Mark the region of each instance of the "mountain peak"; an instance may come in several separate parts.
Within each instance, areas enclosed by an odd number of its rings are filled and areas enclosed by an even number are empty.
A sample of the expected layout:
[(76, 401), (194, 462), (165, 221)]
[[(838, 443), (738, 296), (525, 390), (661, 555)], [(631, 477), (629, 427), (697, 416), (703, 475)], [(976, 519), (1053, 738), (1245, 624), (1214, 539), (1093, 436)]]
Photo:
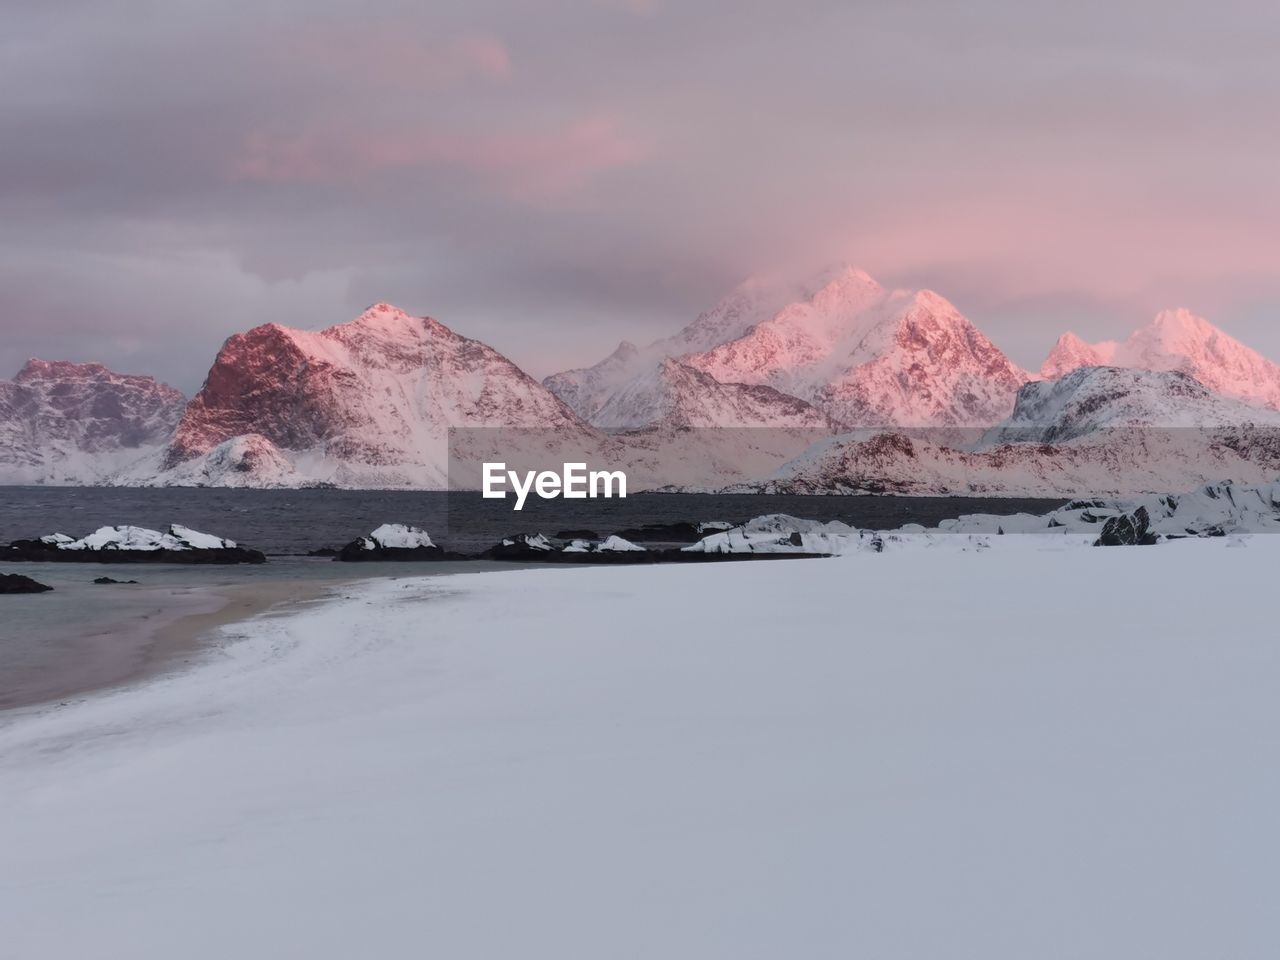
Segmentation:
[(449, 429), (461, 427), (525, 427), (559, 429), (572, 436), (586, 433), (564, 405), (495, 349), (455, 333), (434, 319), (414, 317), (389, 304), (375, 304), (353, 321), (313, 332), (272, 325), (229, 338), (173, 435), (162, 466), (196, 482), (229, 482), (219, 467), (221, 444), (252, 434), (261, 435), (311, 480), (373, 486), (443, 486), (447, 479)]
[(94, 362), (80, 363), (69, 361), (49, 361), (38, 358), (29, 358), (14, 378), (18, 381), (47, 378), (94, 376), (109, 373), (103, 364)]
[[(910, 295), (913, 306), (923, 308), (933, 312), (945, 312), (954, 313), (957, 317), (961, 316), (955, 306), (948, 300), (940, 294), (928, 288), (916, 291)], [(967, 323), (967, 319), (961, 317)]]
[(797, 301), (736, 339), (685, 360), (724, 383), (764, 384), (814, 404), (833, 418), (853, 426), (893, 424), (898, 426), (991, 424), (1008, 415), (1017, 387), (1028, 378), (946, 299), (931, 291), (885, 290), (862, 270), (846, 269), (810, 299)]
[(1080, 368), (1104, 365), (1110, 360), (1114, 352), (1114, 343), (1089, 344), (1073, 332), (1069, 331), (1060, 336), (1041, 367), (1039, 376), (1046, 380), (1054, 380)]
[(639, 354), (639, 349), (633, 342), (623, 339), (608, 359), (623, 362), (627, 361)]
[(366, 309), (354, 320), (349, 324), (365, 327), (376, 327), (386, 329), (399, 329), (409, 326), (420, 324), (425, 318), (415, 317), (397, 306), (384, 302), (377, 302)]
[(816, 288), (810, 300), (820, 310), (830, 310), (845, 307), (861, 307), (884, 295), (884, 288), (865, 271), (849, 266), (844, 267), (824, 275), (826, 282)]
[(1216, 330), (1208, 321), (1186, 308), (1179, 307), (1158, 312), (1150, 325), (1160, 329), (1201, 330)]
[(1280, 409), (1280, 367), (1191, 311), (1181, 308), (1159, 312), (1147, 325), (1136, 330), (1123, 342), (1085, 343), (1072, 335), (1060, 338), (1042, 367), (1041, 374), (1048, 379), (1058, 378), (1078, 367), (1103, 365), (1154, 371), (1181, 371), (1191, 376), (1211, 390), (1256, 405)]

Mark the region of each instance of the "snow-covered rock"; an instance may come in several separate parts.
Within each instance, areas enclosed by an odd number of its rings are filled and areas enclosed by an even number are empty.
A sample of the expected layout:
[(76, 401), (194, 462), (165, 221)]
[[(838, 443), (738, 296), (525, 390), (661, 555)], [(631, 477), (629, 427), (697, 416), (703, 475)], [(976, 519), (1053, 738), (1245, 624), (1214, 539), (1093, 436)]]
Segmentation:
[(1027, 534), (1062, 538), (1078, 546), (1158, 542), (1183, 538), (1280, 532), (1280, 482), (1246, 487), (1228, 482), (1210, 483), (1186, 494), (1161, 494), (1134, 498), (1077, 500), (1047, 514), (970, 514), (940, 522), (935, 529), (913, 524), (885, 532), (856, 529), (839, 521), (820, 521), (779, 514), (764, 515), (724, 532), (713, 534), (682, 550), (697, 553), (781, 553), (837, 555), (854, 552), (941, 545), (952, 539), (964, 548), (989, 549), (992, 537)]
[(1018, 387), (1029, 378), (949, 302), (932, 291), (885, 290), (862, 270), (846, 269), (810, 298), (790, 304), (773, 317), (757, 324), (739, 338), (684, 360), (723, 382), (764, 384), (809, 401), (835, 419), (851, 426), (989, 426), (1010, 414)]
[(1180, 309), (1160, 312), (1151, 323), (1137, 330), (1124, 342), (1109, 341), (1088, 344), (1069, 331), (1059, 339), (1042, 365), (1041, 376), (1050, 379), (1060, 377), (1079, 367), (1103, 365), (1159, 371), (1179, 371), (1192, 377), (1210, 390), (1255, 405), (1280, 409), (1280, 366), (1188, 310)]
[(453, 555), (448, 555), (432, 541), (427, 531), (412, 525), (397, 523), (383, 523), (368, 535), (357, 539), (348, 544), (337, 553), (337, 560), (344, 561), (397, 559), (450, 559)]
[(220, 549), (229, 549), (238, 546), (234, 541), (195, 531), (179, 525), (173, 525), (164, 533), (144, 527), (126, 525), (101, 527), (93, 533), (79, 539), (73, 539), (64, 534), (54, 534), (40, 538), (40, 542), (59, 550), (78, 551), (130, 550), (135, 551)]
[(602, 540), (574, 537), (567, 540), (558, 538), (554, 539), (540, 534), (522, 534), (505, 538), (498, 544), (486, 551), (484, 556), (491, 559), (543, 562), (604, 562), (610, 559), (617, 560), (628, 555), (641, 559), (635, 555), (643, 554), (645, 560), (653, 559), (649, 551), (617, 535), (610, 536)]
[(1131, 523), (1140, 513), (1143, 518), (1139, 526), (1156, 540), (1236, 534), (1280, 532), (1280, 482), (1258, 485), (1242, 485), (1229, 482), (1205, 484), (1189, 493), (1152, 495), (1130, 498), (1073, 501), (1062, 508), (1041, 516), (1021, 514), (1012, 517), (977, 514), (941, 522), (938, 530), (950, 533), (1024, 533), (1081, 534), (1100, 537), (1109, 522), (1126, 517)]
[(0, 381), (0, 484), (95, 484), (163, 447), (182, 414), (187, 400), (179, 391), (148, 376), (118, 374), (97, 363), (52, 362), (32, 358), (12, 380)]
[(550, 539), (543, 534), (522, 534), (506, 538), (501, 541), (502, 545), (508, 547), (519, 546), (538, 551), (549, 551), (553, 549), (553, 545)]
[(433, 547), (434, 544), (426, 531), (410, 525), (400, 524), (382, 524), (364, 540), (371, 548), (375, 546), (386, 548), (407, 549), (422, 547)]
[(574, 539), (561, 548), (561, 552), (575, 554), (623, 552), (647, 552), (646, 549), (616, 535), (612, 535), (599, 542), (583, 539)]
[(623, 538), (616, 535), (611, 535), (601, 542), (596, 549), (601, 552), (632, 552), (639, 551), (643, 552), (645, 548), (639, 546)]
[(32, 540), (16, 540), (0, 553), (0, 560), (69, 560), (94, 562), (141, 561), (161, 562), (260, 563), (266, 558), (260, 552), (243, 547), (232, 540), (205, 533), (174, 523), (165, 531), (130, 525), (104, 526), (81, 538), (74, 538), (62, 533), (54, 533)]
[(826, 522), (799, 518), (783, 514), (771, 514), (754, 518), (742, 525), (708, 535), (701, 540), (681, 549), (687, 553), (732, 554), (757, 553), (832, 555), (847, 552), (856, 545), (873, 549), (874, 534), (851, 527), (839, 521)]

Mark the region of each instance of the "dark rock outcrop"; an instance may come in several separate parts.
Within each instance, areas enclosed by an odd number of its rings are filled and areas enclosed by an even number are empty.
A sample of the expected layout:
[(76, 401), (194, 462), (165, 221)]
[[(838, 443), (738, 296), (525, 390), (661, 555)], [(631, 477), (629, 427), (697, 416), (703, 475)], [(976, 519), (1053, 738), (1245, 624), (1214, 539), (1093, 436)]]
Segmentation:
[(1141, 506), (1131, 513), (1114, 516), (1106, 520), (1101, 534), (1094, 546), (1141, 545), (1153, 545), (1158, 542), (1158, 536), (1150, 531), (1150, 517), (1146, 508)]
[(337, 551), (333, 559), (344, 562), (381, 561), (437, 561), (471, 559), (466, 556), (446, 551), (432, 542), (426, 531), (413, 526), (402, 524), (383, 524), (367, 536), (356, 539)]
[(26, 594), (52, 591), (54, 588), (23, 575), (11, 574), (0, 574), (0, 594)]
[(228, 564), (266, 562), (262, 552), (241, 547), (234, 541), (173, 524), (164, 532), (134, 525), (103, 526), (87, 536), (77, 539), (62, 533), (54, 533), (35, 539), (16, 540), (0, 552), (0, 560), (50, 562)]
[(258, 564), (266, 562), (266, 556), (260, 551), (239, 546), (203, 549), (179, 549), (132, 550), (128, 549), (65, 550), (40, 540), (16, 540), (0, 551), (0, 561), (54, 562), (121, 564), (151, 563), (228, 565), (241, 564)]

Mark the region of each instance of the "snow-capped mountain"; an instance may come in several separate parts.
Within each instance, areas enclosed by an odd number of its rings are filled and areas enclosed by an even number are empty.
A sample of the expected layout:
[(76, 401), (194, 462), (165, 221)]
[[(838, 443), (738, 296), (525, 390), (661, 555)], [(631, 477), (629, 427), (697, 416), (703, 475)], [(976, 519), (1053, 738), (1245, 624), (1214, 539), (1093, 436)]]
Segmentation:
[[(442, 488), (447, 485), (449, 428), (535, 428), (552, 433), (566, 443), (594, 443), (597, 436), (554, 396), (493, 348), (458, 334), (432, 318), (413, 317), (395, 307), (380, 302), (353, 321), (316, 332), (269, 324), (232, 337), (222, 347), (201, 391), (190, 402), (157, 469), (150, 476), (136, 472), (124, 481), (258, 486), (327, 483), (349, 486)], [(491, 440), (498, 448), (512, 440), (495, 429)], [(487, 446), (486, 434), (475, 432), (467, 440)]]
[[(862, 271), (841, 268), (802, 284), (748, 282), (674, 336), (639, 349), (626, 343), (603, 363), (536, 382), (496, 351), (437, 322), (379, 303), (351, 322), (316, 332), (269, 323), (228, 339), (193, 401), (148, 377), (121, 377), (96, 364), (30, 362), (13, 381), (0, 382), (0, 482), (445, 488), (478, 488), (481, 463), (502, 459), (513, 469), (545, 469), (573, 461), (627, 471), (632, 491), (659, 487), (841, 493), (875, 491), (1083, 495), (1179, 489), (1211, 479), (1266, 480), (1279, 471), (1280, 368), (1186, 311), (1162, 314), (1124, 343), (1091, 344), (1064, 334), (1042, 372), (1056, 379), (1032, 382), (945, 299), (929, 291), (887, 290)], [(594, 422), (625, 431), (604, 434), (570, 408), (588, 410)]]
[(640, 488), (689, 487), (707, 489), (768, 475), (817, 441), (833, 435), (840, 427), (811, 405), (766, 386), (721, 383), (706, 374), (669, 358), (650, 374), (636, 378), (609, 401), (643, 414), (648, 426), (611, 437), (618, 444), (616, 455)]
[(651, 383), (663, 360), (701, 352), (737, 338), (757, 323), (769, 319), (790, 302), (810, 297), (840, 271), (829, 269), (803, 280), (772, 278), (752, 278), (743, 283), (677, 333), (642, 347), (624, 340), (612, 354), (591, 367), (569, 370), (546, 378), (543, 383), (583, 419), (603, 429), (634, 429), (651, 425), (652, 409), (643, 403), (634, 409), (625, 401), (628, 396), (643, 400), (646, 382)]
[(810, 402), (838, 420), (853, 426), (988, 426), (1009, 415), (1018, 387), (1029, 378), (949, 302), (931, 291), (886, 290), (864, 272), (846, 268), (811, 297), (791, 304), (736, 339), (685, 360), (720, 381), (767, 385)]
[(766, 386), (719, 382), (706, 373), (672, 359), (664, 359), (652, 371), (634, 378), (612, 395), (598, 415), (604, 421), (630, 419), (651, 427), (722, 428), (752, 428), (765, 427), (834, 433), (839, 428), (828, 416), (804, 401)]
[(93, 484), (163, 446), (182, 415), (187, 399), (175, 389), (150, 377), (118, 374), (97, 363), (52, 362), (32, 358), (11, 381), (0, 381), (0, 483)]
[(1183, 373), (1085, 367), (1058, 381), (1029, 383), (1020, 390), (1013, 416), (989, 432), (975, 450), (960, 450), (947, 445), (936, 430), (861, 432), (819, 441), (764, 482), (730, 487), (730, 491), (844, 494), (874, 492), (1032, 496), (1132, 495), (1195, 487), (1211, 479), (1253, 483), (1268, 482), (1280, 474), (1280, 415), (1215, 395)]
[(1255, 426), (1280, 427), (1280, 414), (1214, 393), (1187, 374), (1177, 371), (1155, 371), (1109, 367), (1083, 367), (1054, 380), (1028, 382), (1019, 392), (1012, 415), (983, 438), (983, 446), (1012, 442), (1063, 443), (1100, 431), (1136, 428), (1171, 429), (1245, 428)]
[(1160, 312), (1151, 323), (1137, 330), (1124, 342), (1107, 341), (1090, 345), (1069, 331), (1059, 339), (1042, 365), (1041, 376), (1052, 380), (1082, 366), (1111, 366), (1186, 373), (1211, 390), (1256, 405), (1280, 410), (1280, 367), (1202, 318), (1184, 309)]

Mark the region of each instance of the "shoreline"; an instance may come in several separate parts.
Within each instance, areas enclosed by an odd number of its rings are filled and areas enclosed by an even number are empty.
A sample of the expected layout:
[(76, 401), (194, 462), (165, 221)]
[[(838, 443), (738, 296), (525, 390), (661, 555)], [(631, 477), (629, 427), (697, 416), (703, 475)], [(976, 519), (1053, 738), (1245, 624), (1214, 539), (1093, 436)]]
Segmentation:
[[(1265, 904), (1243, 915), (1275, 860), (1267, 843), (1241, 842), (1241, 830), (1266, 833), (1280, 790), (1266, 763), (1280, 660), (1267, 625), (1280, 538), (1187, 540), (1141, 550), (1096, 550), (1047, 538), (1005, 536), (986, 549), (911, 547), (806, 564), (598, 569), (565, 575), (543, 569), (451, 581), (423, 576), (350, 585), (281, 619), (257, 620), (191, 670), (0, 726), (0, 841), (11, 876), (0, 909), (18, 954), (84, 956), (122, 942), (138, 957), (208, 957), (292, 953), (319, 958), (402, 954), (401, 945), (426, 943), (438, 955), (524, 956), (530, 943), (581, 956), (610, 956), (621, 929), (645, 931), (647, 953), (678, 956), (692, 940), (706, 956), (787, 955), (793, 942), (828, 944), (831, 956), (870, 952), (917, 956), (936, 956), (961, 936), (966, 955), (1002, 956), (1010, 931), (987, 917), (1029, 916), (1010, 955), (1029, 956), (1086, 917), (1110, 920), (1094, 941), (1145, 944), (1175, 916), (1188, 919), (1157, 946), (1163, 955), (1212, 956), (1224, 925), (1265, 938)], [(945, 907), (940, 925), (917, 923), (922, 899)], [(1151, 893), (1134, 911), (1113, 908), (1136, 890)], [(1142, 607), (1140, 628), (1133, 626), (1134, 596), (1160, 599)], [(1202, 597), (1231, 597), (1231, 617)], [(1088, 603), (1063, 602), (1065, 583)], [(832, 889), (854, 892), (832, 910)]]
[[(292, 612), (361, 583), (524, 569), (544, 564), (482, 561), (472, 563), (356, 564), (341, 576), (319, 576), (303, 567), (296, 575), (210, 583), (186, 579), (190, 573), (209, 573), (210, 567), (177, 568), (158, 564), (160, 574), (184, 578), (167, 584), (160, 576), (143, 585), (95, 586), (84, 574), (81, 564), (18, 564), (20, 570), (56, 584), (56, 593), (9, 598), (16, 605), (26, 601), (25, 633), (0, 658), (0, 727), (18, 716), (80, 702), (96, 694), (143, 684), (188, 670), (206, 655), (220, 628), (261, 617)], [(58, 621), (44, 616), (50, 597), (60, 599), (65, 608), (80, 611)], [(126, 572), (143, 575), (146, 571), (139, 565)], [(215, 572), (236, 574), (239, 569), (219, 570)]]
[(215, 609), (189, 612), (152, 630), (140, 668), (122, 683), (144, 682), (186, 669), (206, 652), (216, 632), (223, 627), (266, 616), (283, 615), (290, 609), (323, 600), (327, 594), (349, 585), (360, 578), (330, 581), (300, 580), (265, 581), (261, 583), (232, 585), (213, 589), (222, 601)]
[(212, 586), (195, 586), (166, 591), (153, 590), (138, 599), (144, 604), (131, 616), (111, 622), (96, 631), (68, 639), (74, 644), (92, 647), (90, 654), (75, 662), (73, 669), (61, 671), (51, 680), (48, 670), (31, 671), (32, 679), (0, 695), (0, 723), (27, 713), (62, 706), (101, 693), (144, 683), (190, 668), (204, 655), (220, 628), (314, 602), (362, 577), (339, 580), (295, 579)]

